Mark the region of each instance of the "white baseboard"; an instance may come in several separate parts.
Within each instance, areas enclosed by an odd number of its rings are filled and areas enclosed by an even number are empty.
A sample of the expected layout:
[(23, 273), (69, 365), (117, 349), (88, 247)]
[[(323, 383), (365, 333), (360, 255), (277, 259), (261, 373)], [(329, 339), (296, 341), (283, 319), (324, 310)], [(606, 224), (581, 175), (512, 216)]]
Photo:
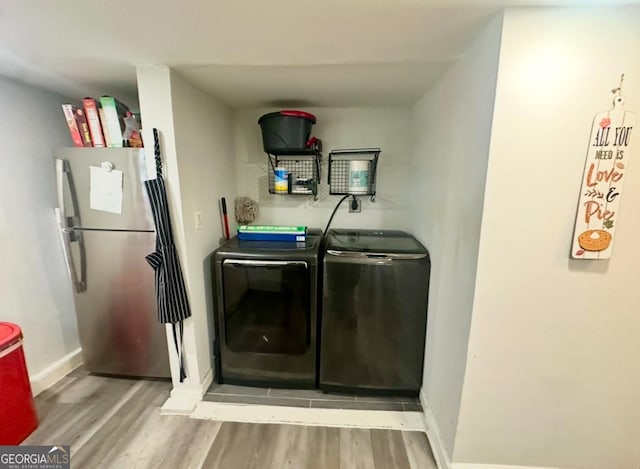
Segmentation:
[(510, 465), (488, 464), (459, 463), (452, 463), (449, 469), (562, 469), (560, 468), (546, 467), (532, 466)]
[(196, 387), (178, 385), (178, 387), (174, 386), (169, 397), (160, 410), (162, 415), (191, 415), (198, 403), (202, 401), (202, 398), (213, 382), (213, 370), (210, 368), (205, 375), (201, 383)]
[(30, 378), (32, 393), (34, 397), (38, 395), (45, 390), (54, 384), (83, 363), (82, 353), (80, 347), (74, 351), (66, 355), (42, 371), (36, 374)]
[(424, 393), (424, 389), (421, 389), (420, 394), (420, 401), (423, 409), (427, 436), (435, 459), (438, 469), (454, 469), (441, 439), (437, 423)]
[(201, 401), (202, 397), (197, 389), (172, 389), (170, 396), (165, 402), (161, 408), (161, 415), (182, 415), (189, 416), (195, 408), (197, 403)]
[(424, 423), (420, 412), (382, 411), (355, 410), (345, 409), (329, 409), (243, 404), (237, 404), (202, 401), (197, 404), (190, 418), (209, 420), (236, 422), (244, 422), (270, 424), (280, 424), (348, 428), (386, 429), (395, 430), (424, 432)]
[(202, 382), (200, 386), (201, 396), (201, 397), (204, 396), (210, 387), (213, 381), (213, 370), (214, 369), (210, 368), (205, 375)]

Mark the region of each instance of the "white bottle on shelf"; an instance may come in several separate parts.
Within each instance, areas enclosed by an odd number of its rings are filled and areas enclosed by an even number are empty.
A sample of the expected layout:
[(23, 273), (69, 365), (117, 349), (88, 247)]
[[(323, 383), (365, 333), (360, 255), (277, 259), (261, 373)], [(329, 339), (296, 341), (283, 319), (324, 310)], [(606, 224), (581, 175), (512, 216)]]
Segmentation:
[(367, 194), (369, 191), (369, 161), (363, 160), (354, 160), (349, 162), (349, 194)]

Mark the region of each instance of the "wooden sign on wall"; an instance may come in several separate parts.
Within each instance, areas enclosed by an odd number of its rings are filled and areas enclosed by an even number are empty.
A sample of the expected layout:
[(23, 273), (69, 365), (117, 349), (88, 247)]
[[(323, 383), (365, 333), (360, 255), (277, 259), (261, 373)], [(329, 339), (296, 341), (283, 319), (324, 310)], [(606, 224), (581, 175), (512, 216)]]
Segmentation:
[(624, 110), (624, 100), (621, 92), (622, 80), (621, 86), (614, 90), (615, 94), (613, 109), (597, 114), (594, 118), (585, 165), (572, 245), (572, 257), (576, 259), (609, 259), (611, 254), (625, 179), (631, 155), (631, 144), (635, 132), (636, 114)]

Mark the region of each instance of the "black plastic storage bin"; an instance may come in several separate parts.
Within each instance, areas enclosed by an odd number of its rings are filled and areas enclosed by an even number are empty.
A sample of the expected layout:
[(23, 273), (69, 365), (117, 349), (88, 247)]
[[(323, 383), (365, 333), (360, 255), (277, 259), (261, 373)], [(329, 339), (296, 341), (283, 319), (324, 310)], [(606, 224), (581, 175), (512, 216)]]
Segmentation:
[(308, 150), (312, 125), (316, 123), (316, 117), (312, 114), (303, 111), (289, 110), (267, 113), (259, 118), (258, 123), (261, 127), (263, 140), (263, 147), (265, 152), (271, 154), (295, 154), (295, 153)]

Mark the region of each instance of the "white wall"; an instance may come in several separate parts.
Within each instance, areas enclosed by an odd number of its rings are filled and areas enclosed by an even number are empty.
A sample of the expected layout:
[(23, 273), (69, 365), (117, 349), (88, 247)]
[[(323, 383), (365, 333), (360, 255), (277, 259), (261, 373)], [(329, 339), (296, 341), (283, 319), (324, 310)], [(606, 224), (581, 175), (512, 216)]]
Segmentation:
[(0, 321), (16, 322), (22, 329), (25, 337), (24, 346), (28, 368), (32, 376), (43, 371), (57, 361), (80, 349), (72, 294), (64, 262), (54, 211), (56, 204), (55, 175), (52, 148), (58, 146), (70, 146), (72, 143), (60, 105), (66, 101), (60, 96), (0, 77), (0, 111), (1, 117), (0, 139), (3, 143), (3, 167), (0, 174)]
[[(171, 87), (171, 72), (169, 68), (162, 66), (137, 66), (138, 91), (143, 129), (143, 139), (145, 143), (145, 155), (147, 163), (147, 171), (151, 178), (155, 171), (152, 128), (158, 128), (164, 177), (173, 228), (174, 240), (181, 262), (181, 267), (185, 269), (185, 260), (187, 256), (183, 213), (180, 195), (181, 194), (174, 127)], [(186, 360), (187, 374), (187, 380), (183, 383), (179, 383), (179, 370), (170, 326), (167, 326), (167, 338), (169, 346), (169, 357), (174, 388), (194, 388), (198, 386), (200, 378), (198, 372), (197, 362), (193, 360)], [(191, 319), (185, 322), (185, 355), (188, 347), (191, 355), (195, 355), (193, 340), (194, 331)]]
[(409, 172), (408, 162), (411, 155), (411, 110), (405, 107), (339, 108), (304, 108), (317, 116), (317, 124), (313, 126), (312, 133), (323, 141), (323, 160), (321, 180), (317, 202), (311, 196), (273, 195), (268, 193), (267, 179), (268, 161), (262, 147), (262, 139), (258, 119), (262, 115), (277, 109), (256, 108), (238, 109), (234, 111), (234, 129), (238, 176), (238, 195), (245, 195), (257, 201), (260, 206), (260, 214), (256, 224), (304, 225), (324, 229), (334, 207), (341, 196), (330, 196), (327, 181), (328, 155), (331, 149), (348, 148), (378, 147), (382, 149), (378, 169), (376, 203), (370, 202), (368, 197), (362, 196), (362, 213), (349, 214), (347, 200), (343, 203), (333, 220), (332, 227), (355, 228), (385, 228), (408, 229), (407, 207), (408, 199), (407, 183)]
[(414, 153), (411, 165), (411, 188), (410, 207), (412, 230), (430, 251), (432, 264), (430, 287), (423, 392), (435, 417), (444, 446), (451, 456), (453, 449), (465, 369), (467, 346), (471, 318), (483, 201), (500, 42), (501, 18), (496, 18), (475, 41), (465, 54), (413, 108)]
[[(184, 344), (187, 380), (179, 384), (173, 341), (169, 335), (169, 344), (174, 390), (201, 393), (212, 370), (211, 339), (213, 335), (213, 305), (210, 288), (209, 266), (204, 264), (206, 256), (217, 247), (222, 234), (218, 204), (219, 197), (224, 196), (232, 200), (235, 196), (235, 165), (230, 110), (214, 99), (197, 89), (169, 68), (160, 66), (140, 66), (137, 71), (140, 102), (147, 150), (148, 165), (153, 167), (152, 138), (151, 128), (157, 127), (161, 135), (164, 170), (177, 245), (180, 256), (193, 316), (185, 321)], [(201, 211), (202, 228), (195, 229), (194, 211)]]
[(635, 244), (640, 237), (640, 154), (632, 155), (618, 220), (613, 257), (608, 261), (571, 260), (569, 250), (593, 115), (611, 108), (611, 89), (617, 86), (621, 72), (625, 74), (626, 109), (640, 112), (640, 9), (620, 8), (608, 10), (546, 9), (507, 10), (505, 17), (485, 201), (473, 317), (462, 401), (453, 460), (460, 462), (602, 469), (637, 469), (640, 462), (640, 355), (639, 350), (640, 324), (640, 252)]
[[(172, 72), (171, 83), (174, 123), (180, 182), (185, 238), (187, 243), (186, 274), (189, 287), (194, 329), (198, 343), (196, 350), (200, 376), (204, 376), (212, 368), (213, 306), (209, 263), (204, 260), (218, 246), (223, 234), (219, 204), (220, 197), (226, 197), (231, 206), (236, 195), (235, 168), (231, 110), (212, 97), (194, 87), (178, 74)], [(194, 216), (195, 211), (201, 212), (202, 228), (196, 230)], [(230, 232), (235, 232), (235, 223), (232, 216), (230, 222)]]

